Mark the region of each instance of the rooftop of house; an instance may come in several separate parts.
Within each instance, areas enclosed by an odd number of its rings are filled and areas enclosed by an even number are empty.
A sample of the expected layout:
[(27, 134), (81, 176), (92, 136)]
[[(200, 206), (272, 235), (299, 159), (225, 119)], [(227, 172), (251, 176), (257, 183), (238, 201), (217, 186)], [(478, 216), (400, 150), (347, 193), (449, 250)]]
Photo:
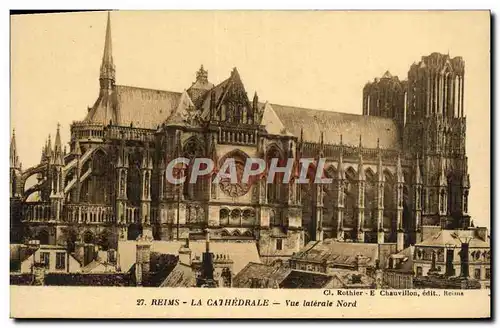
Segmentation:
[(298, 252), (292, 256), (292, 260), (301, 261), (308, 261), (318, 263), (327, 263), (333, 265), (352, 267), (356, 265), (356, 258), (359, 254), (366, 258), (366, 265), (371, 266), (375, 266), (378, 258), (378, 244), (338, 242), (332, 239), (326, 239), (322, 241), (311, 241)]
[[(233, 267), (232, 271), (236, 274), (250, 262), (260, 263), (260, 259), (255, 241), (242, 242), (238, 241), (224, 241), (210, 240), (210, 252), (217, 254), (224, 254), (228, 257), (233, 260)], [(120, 241), (118, 245), (118, 254), (121, 270), (125, 271), (129, 270), (136, 261), (136, 241)], [(185, 246), (185, 241), (153, 241), (151, 244), (151, 252), (155, 252), (161, 254), (168, 254), (178, 256), (179, 250)], [(189, 247), (193, 261), (196, 257), (201, 258), (206, 249), (206, 242), (203, 240), (190, 240)]]
[(250, 262), (234, 277), (233, 282), (233, 287), (244, 288), (251, 288), (255, 286), (255, 282), (256, 280), (260, 281), (259, 285), (264, 286), (270, 288), (276, 288), (287, 276), (291, 271), (291, 269), (283, 267), (277, 267), (260, 263)]
[(403, 273), (409, 273), (413, 272), (413, 255), (415, 247), (414, 246), (410, 246), (395, 254), (390, 254), (388, 264), (387, 270), (394, 270)]
[(474, 229), (462, 230), (441, 230), (432, 236), (426, 239), (421, 242), (416, 244), (416, 246), (450, 247), (461, 247), (462, 243), (469, 243), (470, 248), (490, 248), (490, 238), (487, 232), (486, 228), (472, 228)]
[(367, 275), (356, 271), (343, 269), (336, 269), (328, 273), (331, 275), (338, 278), (342, 284), (346, 288), (355, 288), (357, 287), (362, 288), (371, 287), (375, 282), (375, 280)]
[(314, 272), (298, 270), (292, 270), (280, 284), (279, 287), (281, 288), (302, 289), (323, 288), (329, 284), (334, 278), (332, 275)]
[(195, 274), (191, 266), (180, 262), (177, 263), (177, 264), (159, 286), (160, 287), (192, 287), (196, 285), (196, 279)]

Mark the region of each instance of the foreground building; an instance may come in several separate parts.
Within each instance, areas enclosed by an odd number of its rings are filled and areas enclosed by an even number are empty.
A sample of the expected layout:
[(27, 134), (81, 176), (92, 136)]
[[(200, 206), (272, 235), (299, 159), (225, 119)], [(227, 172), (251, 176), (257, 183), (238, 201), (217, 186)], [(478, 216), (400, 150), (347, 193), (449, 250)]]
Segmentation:
[(439, 275), (446, 278), (455, 277), (464, 279), (477, 281), (482, 288), (490, 288), (491, 274), (491, 269), (490, 264), (491, 260), (490, 237), (486, 228), (472, 228), (468, 230), (441, 230), (431, 237), (421, 242), (416, 244), (413, 256), (413, 267), (416, 277), (437, 276)]
[[(463, 99), (464, 89), (464, 60), (434, 53), (409, 67), (408, 80), (402, 81), (388, 72), (363, 88), (363, 115), (357, 115), (287, 106), (260, 102), (257, 94), (249, 98), (237, 69), (233, 69), (227, 79), (217, 84), (209, 82), (208, 73), (202, 66), (196, 74), (196, 81), (184, 92), (161, 91), (117, 84), (112, 52), (111, 23), (108, 15), (104, 50), (99, 77), (99, 95), (82, 120), (72, 122), (69, 152), (63, 147), (58, 127), (53, 145), (49, 136), (38, 165), (24, 169), (20, 162), (13, 133), (10, 152), (10, 189), (12, 242), (37, 238), (41, 244), (64, 245), (74, 252), (75, 244), (98, 245), (103, 251), (136, 239), (147, 230), (158, 241), (178, 241), (202, 239), (205, 229), (209, 229), (212, 240), (253, 242), (265, 264), (288, 258), (309, 242), (331, 238), (362, 243), (395, 244), (398, 252), (410, 244), (418, 243), (439, 229), (462, 229), (470, 226), (467, 201), (470, 187), (465, 146), (466, 122)], [(327, 158), (326, 175), (334, 179), (330, 185), (268, 184), (262, 179), (253, 184), (223, 182), (217, 186), (207, 179), (195, 184), (176, 186), (167, 183), (165, 173), (167, 161), (180, 156), (189, 158), (208, 157), (221, 164), (226, 158), (234, 158), (241, 176), (242, 164), (248, 157), (259, 157), (269, 162), (271, 158)], [(38, 182), (31, 186), (26, 183), (34, 175)]]

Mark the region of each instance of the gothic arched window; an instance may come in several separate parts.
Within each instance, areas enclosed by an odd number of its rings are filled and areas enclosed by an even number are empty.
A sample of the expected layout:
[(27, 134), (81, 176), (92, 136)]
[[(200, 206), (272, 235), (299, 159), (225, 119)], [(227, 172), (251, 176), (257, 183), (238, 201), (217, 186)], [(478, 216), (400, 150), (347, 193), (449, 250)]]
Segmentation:
[(440, 212), (444, 212), (445, 208), (445, 190), (441, 190), (440, 195)]
[[(189, 166), (192, 166), (195, 159), (203, 157), (205, 153), (204, 148), (203, 142), (196, 137), (190, 137), (185, 143), (183, 147), (183, 157), (188, 158), (190, 162)], [(186, 181), (184, 184), (184, 195), (185, 199), (190, 200), (200, 200), (203, 196), (203, 186), (206, 181), (200, 178), (194, 184), (189, 182), (191, 170), (189, 167), (187, 171), (188, 175)]]
[(229, 210), (227, 209), (221, 209), (219, 214), (220, 218), (220, 224), (223, 225), (228, 225), (229, 223)]
[[(274, 179), (273, 183), (267, 183), (267, 199), (268, 203), (279, 203), (281, 199), (282, 195), (283, 185), (283, 173), (277, 173), (274, 175)], [(281, 167), (284, 165), (283, 161), (284, 157), (278, 148), (274, 146), (267, 150), (266, 155), (267, 160), (266, 161), (267, 167), (269, 168), (273, 159), (277, 159), (277, 166)]]

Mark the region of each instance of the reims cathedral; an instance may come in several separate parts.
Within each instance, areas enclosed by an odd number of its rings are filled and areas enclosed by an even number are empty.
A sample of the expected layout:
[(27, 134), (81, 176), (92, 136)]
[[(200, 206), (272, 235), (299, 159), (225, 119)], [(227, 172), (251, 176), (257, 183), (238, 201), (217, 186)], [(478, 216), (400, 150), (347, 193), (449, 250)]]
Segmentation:
[[(99, 93), (94, 105), (81, 113), (83, 120), (72, 122), (69, 150), (63, 147), (58, 127), (53, 141), (49, 138), (42, 150), (40, 164), (22, 169), (13, 133), (10, 151), (10, 194), (12, 243), (37, 238), (41, 244), (73, 245), (77, 241), (116, 249), (119, 240), (135, 240), (147, 230), (156, 240), (200, 239), (207, 228), (211, 239), (256, 242), (261, 257), (289, 257), (309, 241), (331, 238), (362, 243), (394, 243), (399, 250), (432, 235), (440, 229), (466, 228), (471, 225), (468, 210), (469, 179), (465, 146), (466, 120), (464, 110), (464, 60), (433, 52), (410, 66), (406, 81), (388, 73), (359, 89), (364, 112), (360, 115), (294, 107), (259, 101), (257, 94), (249, 98), (236, 67), (227, 79), (217, 84), (210, 82), (208, 73), (202, 66), (196, 73), (196, 81), (184, 92), (163, 91), (116, 84), (116, 69), (113, 63), (111, 27), (108, 15), (103, 56), (99, 76)], [(216, 164), (233, 157), (240, 173), (247, 158), (273, 159), (326, 158), (325, 175), (333, 179), (331, 184), (276, 183), (268, 184), (265, 177), (252, 184), (224, 182), (212, 185), (211, 179), (200, 180), (195, 184), (174, 185), (167, 182), (165, 170), (168, 162), (179, 157), (212, 159)]]

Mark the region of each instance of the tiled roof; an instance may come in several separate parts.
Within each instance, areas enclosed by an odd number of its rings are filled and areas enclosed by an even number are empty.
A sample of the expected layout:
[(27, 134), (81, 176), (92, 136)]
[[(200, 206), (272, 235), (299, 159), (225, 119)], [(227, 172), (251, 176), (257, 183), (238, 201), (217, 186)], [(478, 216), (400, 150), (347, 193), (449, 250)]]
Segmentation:
[(409, 246), (401, 251), (401, 252), (394, 254), (391, 255), (391, 257), (394, 261), (399, 262), (399, 265), (395, 265), (397, 266), (392, 270), (394, 270), (402, 272), (413, 272), (413, 258), (414, 246)]
[(130, 274), (126, 273), (96, 273), (98, 274), (90, 273), (49, 273), (45, 275), (44, 284), (48, 286), (50, 285), (57, 286), (111, 286), (115, 287), (120, 286), (132, 286), (132, 278)]
[(167, 277), (160, 285), (160, 287), (192, 287), (196, 286), (196, 278), (194, 273), (191, 267), (185, 264), (178, 262), (177, 264), (170, 273)]
[[(277, 135), (294, 135), (285, 129), (285, 127), (271, 105), (268, 103), (263, 104), (259, 102), (259, 108), (263, 108), (263, 114), (261, 124), (265, 126), (266, 131), (270, 134)], [(299, 134), (300, 137), (300, 131)]]
[[(221, 241), (211, 240), (210, 245), (210, 251), (215, 254), (227, 254), (233, 261), (233, 273), (236, 274), (250, 262), (255, 262), (260, 263), (260, 259), (255, 241), (249, 242)], [(128, 271), (135, 262), (136, 258), (136, 241), (120, 241), (118, 245), (118, 250), (120, 262), (121, 271)], [(155, 252), (163, 254), (167, 254), (178, 255), (179, 248), (185, 245), (185, 241), (152, 241), (151, 252)], [(192, 252), (192, 258), (198, 257), (201, 258), (206, 246), (205, 241), (200, 240), (196, 241), (191, 240), (189, 246)]]
[(117, 85), (116, 88), (118, 104), (119, 120), (119, 125), (128, 125), (132, 122), (135, 127), (153, 129), (160, 125), (169, 117), (171, 112), (177, 108), (182, 93), (176, 92), (156, 90)]
[(345, 266), (356, 266), (356, 255), (364, 255), (367, 259), (367, 265), (371, 266), (375, 266), (378, 255), (378, 244), (358, 243), (337, 242), (331, 239), (327, 239), (321, 242), (316, 242), (314, 241), (309, 243), (292, 257), (292, 260), (309, 261), (318, 263), (326, 261), (334, 265)]
[(233, 287), (242, 288), (253, 288), (256, 280), (260, 283), (259, 285), (264, 287), (271, 288), (277, 288), (282, 281), (284, 280), (291, 270), (287, 268), (281, 267), (276, 267), (264, 264), (258, 263), (250, 262), (234, 277), (233, 282)]
[(280, 283), (280, 288), (323, 288), (333, 280), (333, 276), (325, 274), (306, 271), (294, 270)]
[(461, 247), (462, 242), (469, 241), (469, 247), (474, 248), (488, 248), (491, 246), (488, 242), (481, 239), (475, 236), (475, 230), (441, 230), (436, 234), (415, 245), (417, 246), (439, 246), (443, 247), (452, 245), (456, 247)]
[(93, 260), (93, 261), (89, 263), (85, 266), (80, 269), (84, 273), (88, 273), (93, 272), (91, 273), (106, 272), (114, 272), (115, 270), (115, 266), (109, 263), (102, 262), (97, 260)]
[(171, 112), (176, 109), (179, 103), (182, 93), (120, 85), (116, 85), (115, 91), (109, 97), (105, 95), (99, 98), (84, 120), (88, 121), (101, 123), (108, 125), (111, 119), (114, 124), (128, 126), (132, 123), (134, 127), (150, 129), (155, 129), (165, 121), (169, 117)]
[[(337, 269), (329, 274), (338, 277), (342, 284), (344, 288), (363, 288), (370, 287), (375, 283), (374, 279), (365, 274), (363, 274), (357, 271), (341, 269)], [(358, 278), (355, 281), (354, 277)]]
[(195, 107), (189, 96), (187, 92), (183, 92), (179, 98), (177, 106), (171, 112), (169, 117), (164, 121), (168, 125), (182, 126), (189, 125), (193, 117), (197, 115), (198, 111)]
[(396, 123), (392, 119), (377, 117), (343, 113), (323, 110), (316, 110), (275, 104), (271, 104), (272, 108), (288, 131), (299, 138), (301, 133), (301, 128), (303, 131), (304, 141), (313, 142), (319, 142), (321, 132), (324, 132), (324, 142), (327, 144), (340, 144), (340, 136), (342, 133), (342, 140), (343, 144), (353, 146), (359, 146), (360, 136), (362, 134), (362, 146), (368, 148), (376, 148), (378, 139), (380, 142), (380, 147), (386, 149), (400, 149), (399, 134)]

